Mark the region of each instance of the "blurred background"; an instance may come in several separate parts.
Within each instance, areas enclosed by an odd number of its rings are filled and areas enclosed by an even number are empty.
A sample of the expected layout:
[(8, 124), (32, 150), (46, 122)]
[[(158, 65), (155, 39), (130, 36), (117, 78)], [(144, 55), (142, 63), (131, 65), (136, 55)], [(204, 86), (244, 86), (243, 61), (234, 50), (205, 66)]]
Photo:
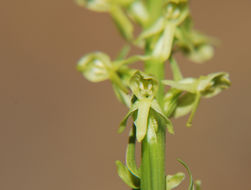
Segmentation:
[[(0, 0), (0, 93), (0, 190), (77, 190), (94, 189), (125, 190), (129, 188), (119, 179), (116, 172), (115, 159), (124, 161), (128, 131), (122, 134), (117, 134), (118, 125), (127, 111), (116, 99), (109, 82), (94, 84), (87, 81), (75, 69), (76, 63), (80, 57), (87, 53), (98, 50), (103, 51), (114, 57), (124, 43), (108, 15), (95, 13), (79, 7), (71, 0), (45, 0), (41, 1), (27, 0), (22, 1), (14, 0), (10, 1)], [(190, 5), (196, 28), (221, 40), (221, 45), (217, 47), (214, 59), (202, 65), (195, 64), (182, 57), (178, 57), (181, 68), (185, 76), (197, 76), (217, 71), (226, 71), (230, 73), (232, 84), (230, 89), (211, 99), (203, 100), (196, 115), (191, 130), (185, 127), (186, 117), (174, 122), (176, 132), (175, 136), (167, 135), (167, 173), (172, 174), (179, 171), (185, 172), (183, 167), (175, 159), (180, 158), (187, 162), (191, 169), (194, 177), (202, 180), (204, 190), (240, 189), (247, 190), (251, 189), (250, 177), (251, 163), (251, 117), (250, 113), (251, 81), (251, 63), (250, 42), (251, 28), (250, 24), (251, 14), (251, 0), (210, 0), (193, 0)], [(187, 189), (183, 184), (179, 189)]]

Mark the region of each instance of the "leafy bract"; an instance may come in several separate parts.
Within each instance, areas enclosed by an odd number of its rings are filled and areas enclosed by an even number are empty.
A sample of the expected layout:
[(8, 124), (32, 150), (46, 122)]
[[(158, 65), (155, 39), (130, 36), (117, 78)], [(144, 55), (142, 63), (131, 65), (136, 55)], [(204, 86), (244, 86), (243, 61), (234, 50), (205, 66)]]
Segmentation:
[(135, 158), (135, 151), (136, 135), (136, 128), (133, 124), (133, 126), (130, 132), (128, 146), (127, 145), (126, 158), (126, 164), (130, 172), (137, 177), (140, 178), (140, 172), (138, 168), (137, 167), (136, 161)]
[(189, 175), (189, 186), (188, 190), (193, 190), (193, 189), (194, 184), (192, 174), (189, 168), (185, 162), (180, 159), (178, 159), (178, 163), (179, 162), (184, 166), (187, 171)]
[(134, 189), (139, 189), (140, 187), (140, 182), (139, 178), (138, 178), (130, 173), (130, 172), (126, 166), (119, 161), (116, 161), (117, 168), (118, 174), (123, 181), (130, 187)]
[(166, 190), (171, 190), (175, 188), (184, 180), (185, 176), (185, 174), (181, 172), (179, 172), (173, 175), (167, 175), (166, 178)]

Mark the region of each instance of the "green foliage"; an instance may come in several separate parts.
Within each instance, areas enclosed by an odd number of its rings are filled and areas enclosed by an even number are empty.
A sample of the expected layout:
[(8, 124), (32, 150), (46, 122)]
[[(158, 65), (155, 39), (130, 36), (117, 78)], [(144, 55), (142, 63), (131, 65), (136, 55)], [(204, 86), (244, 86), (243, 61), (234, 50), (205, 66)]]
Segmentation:
[(127, 167), (119, 161), (116, 161), (117, 169), (119, 175), (122, 180), (130, 187), (134, 189), (139, 189), (140, 185), (140, 181), (139, 178), (138, 178), (131, 174)]
[[(224, 72), (217, 72), (196, 78), (188, 77), (183, 77), (178, 64), (175, 60), (176, 53), (180, 52), (195, 63), (202, 63), (211, 59), (214, 53), (213, 45), (216, 45), (216, 40), (201, 33), (194, 29), (189, 9), (189, 0), (76, 0), (77, 4), (93, 11), (109, 13), (122, 37), (127, 41), (127, 44), (118, 55), (117, 60), (111, 60), (109, 56), (100, 52), (90, 53), (81, 58), (77, 66), (77, 68), (87, 80), (94, 82), (100, 82), (106, 80), (111, 81), (116, 97), (130, 109), (120, 124), (118, 132), (123, 132), (126, 128), (128, 119), (131, 117), (133, 122), (130, 132), (126, 155), (126, 166), (119, 161), (116, 162), (118, 173), (122, 180), (130, 187), (134, 189), (149, 190), (171, 190), (178, 186), (184, 179), (184, 174), (180, 173), (165, 176), (165, 145), (166, 129), (170, 134), (174, 134), (174, 129), (170, 119), (179, 117), (190, 114), (186, 125), (190, 127), (201, 99), (213, 97), (229, 87), (230, 83), (228, 74)], [(182, 160), (178, 161), (187, 169), (190, 181), (189, 190), (200, 190), (201, 181), (194, 182), (189, 168)], [(141, 144), (142, 153), (141, 158), (142, 162), (139, 168), (136, 163), (135, 152), (135, 147), (137, 142)], [(128, 56), (131, 46), (136, 46), (146, 52), (141, 55), (136, 55)], [(173, 79), (165, 79), (166, 64), (173, 73)], [(145, 67), (144, 71), (135, 69), (130, 65), (142, 62)], [(142, 29), (136, 37), (134, 31), (137, 24)], [(164, 85), (168, 85), (168, 89), (164, 89)]]
[(167, 175), (166, 178), (166, 190), (171, 190), (175, 188), (184, 180), (185, 176), (185, 174), (181, 172), (178, 173), (174, 174), (176, 175)]

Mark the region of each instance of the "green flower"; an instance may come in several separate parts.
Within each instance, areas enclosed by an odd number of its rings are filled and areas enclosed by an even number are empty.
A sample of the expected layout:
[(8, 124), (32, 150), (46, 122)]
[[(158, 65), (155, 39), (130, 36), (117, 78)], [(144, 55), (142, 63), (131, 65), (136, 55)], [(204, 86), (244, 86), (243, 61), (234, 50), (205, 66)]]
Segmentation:
[(86, 78), (92, 82), (98, 82), (103, 81), (109, 79), (110, 75), (110, 71), (112, 67), (110, 59), (106, 54), (100, 52), (96, 52), (87, 55), (81, 58), (78, 63), (77, 68), (78, 71), (82, 72), (82, 73)]
[(165, 116), (160, 107), (156, 99), (154, 98), (156, 94), (157, 90), (157, 81), (152, 77), (141, 72), (137, 71), (131, 78), (129, 86), (133, 93), (132, 103), (131, 107), (129, 111), (122, 121), (120, 125), (119, 132), (124, 131), (128, 119), (131, 115), (133, 117), (136, 128), (136, 136), (138, 141), (141, 142), (144, 138), (148, 129), (151, 135), (154, 139), (155, 134), (158, 129), (158, 123), (164, 121), (166, 124), (169, 132), (172, 134), (174, 133), (172, 124), (170, 120)]
[(212, 45), (217, 40), (215, 40), (204, 35), (193, 29), (193, 25), (190, 17), (188, 17), (180, 27), (178, 27), (175, 33), (175, 38), (177, 39), (176, 44), (188, 57), (191, 60), (197, 63), (201, 63), (206, 61), (212, 58), (214, 54), (214, 50)]
[(186, 18), (189, 14), (187, 3), (184, 1), (177, 1), (171, 2), (167, 1), (169, 2), (164, 6), (166, 7), (164, 16), (159, 18), (153, 25), (145, 30), (141, 33), (136, 41), (136, 44), (143, 46), (145, 43), (147, 39), (154, 37), (154, 39), (150, 46), (152, 50), (152, 54), (151, 55), (153, 60), (158, 60), (162, 62), (166, 61), (170, 56), (174, 40), (175, 33), (176, 29)]
[(175, 106), (176, 108), (174, 112), (174, 117), (180, 117), (187, 114), (187, 113), (191, 112), (190, 116), (188, 120), (187, 125), (190, 126), (194, 115), (199, 104), (201, 97), (208, 98), (212, 97), (218, 94), (225, 89), (227, 89), (230, 85), (229, 75), (227, 73), (221, 72), (217, 72), (219, 73), (213, 73), (206, 76), (201, 76), (201, 77), (197, 79), (193, 78), (187, 78), (176, 81), (170, 80), (164, 80), (163, 83), (171, 87), (176, 90), (173, 94), (171, 90), (169, 95), (167, 96), (171, 97), (171, 98), (166, 100), (168, 102), (175, 94), (179, 96), (177, 97), (176, 98), (176, 102)]
[(120, 75), (123, 75), (123, 71), (120, 71), (120, 66), (118, 69), (117, 65), (113, 64), (110, 59), (106, 54), (100, 52), (96, 52), (94, 53), (88, 54), (82, 58), (80, 60), (78, 63), (77, 68), (89, 81), (94, 82), (100, 82), (108, 79), (121, 90), (127, 94), (128, 90), (126, 86), (127, 85), (122, 82)]

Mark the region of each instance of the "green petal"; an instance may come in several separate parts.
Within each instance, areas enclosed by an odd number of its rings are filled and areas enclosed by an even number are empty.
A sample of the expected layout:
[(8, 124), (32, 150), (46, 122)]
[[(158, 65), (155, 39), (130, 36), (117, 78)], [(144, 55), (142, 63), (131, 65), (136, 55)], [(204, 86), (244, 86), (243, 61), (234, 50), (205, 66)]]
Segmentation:
[(167, 117), (169, 118), (173, 116), (174, 112), (175, 111), (178, 104), (178, 99), (181, 94), (181, 92), (175, 89), (170, 89), (166, 94), (164, 98), (163, 109)]
[(197, 91), (198, 80), (197, 80), (193, 78), (186, 78), (184, 79), (179, 81), (167, 80), (163, 80), (162, 83), (171, 87), (182, 91), (186, 91), (192, 93), (196, 93)]
[(180, 159), (177, 160), (186, 168), (186, 169), (189, 175), (189, 186), (188, 190), (193, 190), (193, 186), (194, 184), (192, 175), (190, 170), (186, 163), (184, 162)]
[(183, 78), (182, 74), (179, 67), (177, 63), (173, 57), (171, 57), (170, 60), (170, 64), (173, 76), (173, 80), (176, 81), (182, 80)]
[(114, 83), (113, 87), (113, 91), (114, 89), (115, 94), (119, 101), (120, 101), (128, 107), (132, 106), (131, 105), (131, 97), (123, 91), (116, 85)]
[(167, 129), (170, 134), (174, 134), (174, 131), (172, 123), (165, 115), (162, 111), (157, 101), (157, 100), (154, 99), (152, 102), (151, 106), (152, 110), (154, 110), (160, 118), (164, 119), (165, 122), (167, 126)]
[(200, 91), (202, 96), (208, 98), (212, 97), (218, 94), (223, 90), (228, 88), (229, 87), (231, 83), (230, 82), (228, 73), (222, 72), (217, 72), (219, 73), (214, 73), (210, 74), (207, 76), (201, 76), (199, 80), (198, 90)]
[(185, 178), (185, 174), (181, 172), (178, 172), (180, 173), (176, 173), (175, 175), (170, 175), (166, 176), (166, 190), (171, 190), (177, 187)]
[(137, 130), (136, 134), (137, 138), (137, 139), (140, 143), (144, 138), (146, 134), (147, 130), (148, 117), (151, 105), (151, 99), (143, 99), (139, 101), (138, 108), (137, 118), (135, 122), (135, 123)]
[(128, 118), (138, 109), (138, 102), (135, 102), (131, 107), (129, 111), (124, 118), (120, 124), (120, 126), (118, 130), (118, 133), (121, 133), (125, 130), (127, 123)]
[(194, 102), (195, 104), (196, 95), (191, 93), (187, 93), (183, 95), (178, 99), (177, 106), (174, 113), (174, 117), (177, 118), (181, 117), (191, 112), (193, 108)]
[(161, 35), (154, 48), (152, 55), (155, 58), (153, 59), (157, 59), (163, 62), (164, 61), (166, 61), (169, 57), (171, 53), (173, 43), (174, 35), (176, 27), (176, 25), (170, 22), (168, 23), (167, 23), (164, 29), (164, 31), (162, 35)]
[(164, 29), (165, 25), (164, 26), (165, 21), (163, 17), (160, 18), (149, 28), (145, 30), (141, 33), (136, 41), (138, 42), (142, 42), (141, 41), (153, 36), (159, 33)]
[(121, 161), (116, 161), (117, 168), (118, 174), (123, 181), (131, 188), (135, 189), (139, 189), (140, 185), (140, 180), (136, 176), (132, 175), (125, 165), (120, 162)]
[(138, 168), (137, 167), (135, 155), (135, 151), (136, 135), (136, 128), (134, 125), (130, 132), (128, 146), (127, 145), (126, 158), (126, 163), (129, 170), (132, 174), (139, 178), (140, 178), (140, 172)]

